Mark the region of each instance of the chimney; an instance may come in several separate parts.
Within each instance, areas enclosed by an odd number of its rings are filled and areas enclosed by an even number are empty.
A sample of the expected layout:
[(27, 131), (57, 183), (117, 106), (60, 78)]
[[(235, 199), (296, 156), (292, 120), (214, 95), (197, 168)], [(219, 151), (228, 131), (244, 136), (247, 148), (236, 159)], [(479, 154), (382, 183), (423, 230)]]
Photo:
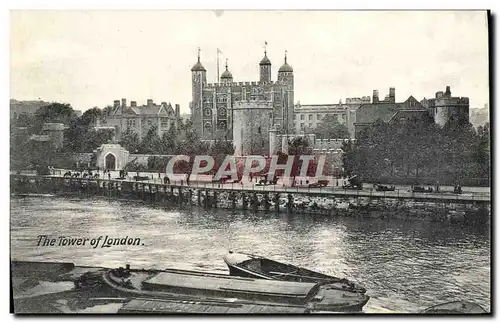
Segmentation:
[(126, 98), (122, 98), (122, 108), (126, 108)]
[(152, 107), (153, 105), (153, 100), (151, 99), (147, 99), (147, 107)]
[(389, 99), (391, 103), (395, 103), (395, 89), (394, 87), (390, 87), (389, 90)]
[(451, 91), (450, 86), (446, 86), (446, 90), (445, 95), (449, 97), (451, 96)]
[(113, 104), (114, 108), (120, 107), (120, 100), (114, 100), (114, 106)]
[(177, 118), (180, 118), (180, 106), (179, 104), (175, 104), (175, 114)]
[(167, 103), (165, 102), (161, 102), (162, 107), (163, 106), (167, 106)]
[(373, 90), (373, 103), (378, 103), (379, 101), (379, 91), (377, 90)]
[(137, 102), (136, 101), (132, 101), (130, 102), (131, 106), (132, 107), (137, 107)]

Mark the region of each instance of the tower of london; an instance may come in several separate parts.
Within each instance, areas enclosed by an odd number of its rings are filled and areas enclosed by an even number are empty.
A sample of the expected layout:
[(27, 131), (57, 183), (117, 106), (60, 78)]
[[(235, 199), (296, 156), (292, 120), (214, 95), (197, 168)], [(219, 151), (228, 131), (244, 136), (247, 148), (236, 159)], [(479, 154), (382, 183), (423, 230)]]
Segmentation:
[[(200, 51), (198, 51), (198, 60), (191, 70), (192, 74), (192, 99), (190, 103), (191, 119), (196, 130), (203, 140), (211, 140), (218, 139), (233, 140), (233, 128), (235, 124), (240, 124), (251, 120), (243, 120), (250, 115), (254, 118), (266, 119), (260, 130), (261, 134), (268, 133), (271, 127), (276, 127), (281, 134), (294, 133), (293, 123), (294, 113), (294, 76), (293, 69), (287, 62), (286, 51), (283, 65), (279, 68), (276, 82), (272, 80), (272, 65), (266, 50), (259, 64), (260, 77), (258, 81), (235, 82), (226, 62), (226, 69), (222, 74), (218, 83), (207, 83), (207, 72), (200, 60)], [(257, 114), (240, 113), (245, 104), (254, 105), (257, 101), (260, 105), (263, 101), (270, 108), (262, 109), (262, 113)], [(256, 125), (256, 119), (251, 123)]]

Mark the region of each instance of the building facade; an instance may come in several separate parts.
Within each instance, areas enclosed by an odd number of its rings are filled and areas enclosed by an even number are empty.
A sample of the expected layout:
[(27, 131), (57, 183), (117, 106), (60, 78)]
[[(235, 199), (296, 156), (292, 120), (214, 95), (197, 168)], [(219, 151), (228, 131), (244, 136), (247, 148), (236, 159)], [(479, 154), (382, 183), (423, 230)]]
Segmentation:
[(452, 97), (450, 86), (446, 86), (446, 92), (439, 91), (435, 94), (435, 98), (429, 99), (424, 98), (421, 102), (422, 106), (430, 110), (431, 115), (433, 116), (436, 123), (441, 126), (444, 126), (449, 120), (454, 119), (461, 122), (468, 123), (469, 121), (469, 97)]
[(337, 104), (321, 104), (303, 105), (299, 103), (295, 105), (294, 112), (294, 128), (296, 133), (306, 133), (313, 132), (319, 125), (323, 123), (323, 119), (328, 115), (334, 115), (340, 124), (344, 124), (348, 129), (351, 138), (354, 138), (355, 131), (354, 130), (354, 123), (356, 119), (356, 110), (363, 104), (370, 103), (371, 101), (369, 96), (365, 96), (361, 98), (347, 98), (345, 104), (341, 101)]
[[(248, 82), (233, 82), (233, 76), (229, 70), (226, 61), (226, 69), (221, 76), (218, 83), (207, 83), (207, 72), (200, 61), (200, 56), (198, 51), (198, 62), (191, 68), (192, 80), (192, 99), (190, 103), (191, 119), (196, 130), (203, 140), (211, 140), (217, 138), (232, 140), (233, 136), (235, 106), (237, 102), (269, 102), (271, 109), (271, 114), (265, 109), (266, 118), (270, 118), (270, 125), (278, 127), (280, 133), (287, 133), (294, 132), (293, 126), (294, 106), (294, 76), (293, 69), (287, 62), (286, 53), (283, 65), (279, 68), (277, 80), (273, 81), (271, 77), (272, 73), (272, 65), (265, 50), (264, 57), (259, 64), (260, 76), (258, 81)], [(267, 134), (270, 129), (261, 129)]]
[[(404, 102), (396, 102), (395, 92), (395, 88), (390, 88), (389, 93), (384, 100), (380, 100), (378, 90), (373, 91), (372, 103), (368, 104), (362, 104), (356, 111), (356, 119), (354, 123), (354, 129), (355, 137), (357, 137), (361, 131), (369, 127), (378, 120), (385, 122), (389, 122), (395, 118), (402, 118), (406, 119), (411, 116), (426, 114), (428, 113), (426, 108), (412, 96), (408, 97)], [(405, 110), (405, 113), (397, 113), (401, 110)]]
[(175, 106), (175, 112), (170, 103), (163, 102), (159, 105), (155, 104), (151, 99), (147, 99), (147, 104), (142, 106), (138, 106), (136, 101), (131, 101), (128, 107), (127, 100), (125, 99), (114, 101), (113, 109), (110, 115), (106, 116), (102, 119), (98, 120), (96, 128), (107, 128), (112, 127), (116, 130), (114, 136), (115, 140), (121, 140), (121, 134), (128, 130), (137, 133), (140, 139), (144, 137), (152, 127), (156, 126), (157, 132), (160, 137), (172, 127), (177, 127), (177, 123), (180, 116), (180, 107), (177, 103)]

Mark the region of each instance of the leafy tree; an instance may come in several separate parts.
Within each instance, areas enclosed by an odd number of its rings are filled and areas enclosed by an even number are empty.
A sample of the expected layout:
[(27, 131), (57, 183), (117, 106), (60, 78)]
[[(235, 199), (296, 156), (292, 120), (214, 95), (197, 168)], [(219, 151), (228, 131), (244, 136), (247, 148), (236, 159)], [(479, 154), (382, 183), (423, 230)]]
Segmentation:
[(289, 155), (307, 155), (311, 154), (312, 150), (309, 146), (309, 144), (308, 140), (304, 137), (296, 137), (291, 140), (288, 141), (288, 151)]
[(176, 151), (178, 143), (177, 141), (178, 133), (175, 128), (176, 127), (171, 126), (168, 130), (168, 131), (163, 133), (160, 142), (159, 152), (162, 154), (174, 154)]
[(313, 131), (319, 138), (324, 139), (349, 138), (350, 137), (348, 129), (346, 125), (340, 123), (335, 115), (327, 114), (322, 121), (322, 123), (317, 126)]
[(222, 140), (215, 140), (214, 144), (210, 147), (209, 152), (210, 155), (213, 156), (221, 155), (225, 156), (226, 155), (230, 155), (234, 154), (235, 148), (232, 143), (233, 142)]
[(35, 112), (33, 130), (32, 128), (32, 133), (39, 133), (42, 129), (44, 123), (62, 123), (66, 125), (70, 124), (73, 120), (77, 118), (76, 112), (72, 108), (70, 104), (55, 103), (51, 103), (50, 105), (42, 107)]
[[(408, 183), (413, 183), (417, 184), (423, 181), (432, 182), (461, 182), (467, 178), (488, 177), (489, 171), (487, 150), (490, 142), (486, 139), (484, 128), (480, 128), (477, 133), (471, 125), (458, 120), (453, 120), (441, 128), (435, 124), (431, 118), (411, 118), (404, 121), (387, 123), (377, 121), (359, 135), (356, 144), (345, 143), (343, 147), (343, 161), (346, 172), (358, 174), (365, 180), (377, 180), (388, 177), (397, 177)], [(483, 134), (482, 138), (479, 132)]]
[(138, 134), (129, 128), (128, 127), (126, 131), (122, 133), (120, 142), (119, 143), (121, 146), (128, 150), (131, 154), (138, 153), (141, 145)]
[(141, 145), (141, 149), (142, 153), (149, 154), (158, 154), (158, 151), (160, 147), (160, 138), (158, 134), (158, 129), (156, 125), (152, 125), (149, 129), (146, 135), (143, 139)]
[(14, 124), (17, 127), (27, 127), (28, 129), (34, 125), (35, 118), (33, 117), (35, 116), (25, 113), (21, 113), (15, 121)]
[(102, 111), (102, 116), (107, 116), (112, 115), (110, 114), (114, 111), (114, 107), (109, 105), (105, 107)]
[(98, 119), (102, 117), (102, 111), (97, 108), (93, 108), (84, 112), (81, 117), (73, 119), (65, 131), (64, 138), (65, 141), (64, 146), (65, 150), (71, 152), (91, 152), (102, 144), (110, 141), (113, 137), (113, 130), (97, 130), (94, 128)]
[(27, 131), (21, 131), (16, 128), (14, 124), (10, 124), (10, 161), (11, 169), (26, 169), (29, 165), (29, 151), (28, 140), (29, 136)]

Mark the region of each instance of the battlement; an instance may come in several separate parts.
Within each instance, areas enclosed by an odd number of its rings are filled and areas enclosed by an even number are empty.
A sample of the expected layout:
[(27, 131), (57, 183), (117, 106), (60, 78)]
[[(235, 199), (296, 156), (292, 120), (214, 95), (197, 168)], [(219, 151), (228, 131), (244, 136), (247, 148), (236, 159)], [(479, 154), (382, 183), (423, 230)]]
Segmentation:
[(437, 99), (435, 99), (435, 107), (445, 106), (456, 105), (469, 105), (469, 98), (467, 97), (441, 97)]
[(360, 98), (358, 97), (346, 98), (346, 104), (364, 104), (372, 102), (370, 96), (364, 96)]
[(236, 82), (216, 83), (205, 83), (204, 86), (206, 88), (231, 87), (242, 86), (247, 86), (268, 85), (275, 85), (279, 84), (278, 82), (270, 81), (271, 82), (257, 81), (254, 81), (250, 82)]

